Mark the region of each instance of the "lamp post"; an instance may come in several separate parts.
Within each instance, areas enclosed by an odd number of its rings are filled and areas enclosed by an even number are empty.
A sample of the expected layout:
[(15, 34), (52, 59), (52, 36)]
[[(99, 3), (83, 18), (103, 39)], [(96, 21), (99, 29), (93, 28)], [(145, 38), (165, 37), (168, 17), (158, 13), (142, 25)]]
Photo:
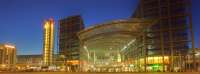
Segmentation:
[(66, 59), (65, 55), (60, 55), (61, 60), (62, 58), (63, 64), (61, 65), (64, 65), (64, 69), (66, 70)]

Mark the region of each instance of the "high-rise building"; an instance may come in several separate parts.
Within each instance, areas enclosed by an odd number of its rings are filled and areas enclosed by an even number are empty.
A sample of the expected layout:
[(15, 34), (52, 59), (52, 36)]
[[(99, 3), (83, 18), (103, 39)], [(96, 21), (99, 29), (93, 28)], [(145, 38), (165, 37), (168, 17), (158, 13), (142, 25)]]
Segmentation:
[[(135, 12), (132, 16), (134, 18), (138, 18), (153, 19), (158, 20), (158, 22), (148, 29), (146, 31), (145, 44), (145, 48), (146, 48), (143, 52), (135, 54), (134, 57), (139, 59), (137, 60), (143, 60), (140, 58), (143, 58), (144, 62), (139, 62), (137, 67), (141, 69), (142, 70), (147, 71), (147, 69), (151, 69), (154, 71), (179, 71), (183, 71), (187, 69), (194, 69), (196, 65), (190, 66), (189, 65), (191, 64), (186, 64), (186, 55), (189, 49), (189, 45), (191, 45), (191, 48), (194, 49), (194, 42), (192, 29), (191, 6), (191, 0), (140, 0), (139, 4)], [(160, 59), (160, 63), (157, 61), (159, 57)], [(170, 61), (167, 64), (166, 61)]]
[(52, 65), (53, 63), (53, 59), (54, 45), (54, 33), (55, 29), (54, 31), (55, 27), (54, 24), (55, 24), (53, 19), (51, 18), (49, 19), (44, 21), (44, 32), (43, 47), (43, 61), (45, 65)]
[(10, 69), (14, 69), (15, 68), (16, 58), (16, 47), (14, 45), (8, 44), (0, 44), (0, 69), (6, 70)]
[(82, 19), (80, 15), (75, 15), (77, 16), (71, 16), (60, 20), (59, 23), (59, 54), (65, 57), (63, 58), (66, 60), (67, 64), (71, 65), (71, 70), (73, 70), (75, 66), (78, 66), (79, 58), (79, 51), (80, 43), (79, 39), (77, 35), (78, 32), (84, 28), (83, 20)]

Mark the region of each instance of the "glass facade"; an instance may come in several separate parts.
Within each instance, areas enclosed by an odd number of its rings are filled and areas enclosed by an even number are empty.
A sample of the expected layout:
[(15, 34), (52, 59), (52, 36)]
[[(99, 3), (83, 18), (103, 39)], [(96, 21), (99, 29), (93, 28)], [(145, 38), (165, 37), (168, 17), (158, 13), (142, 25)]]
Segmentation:
[[(154, 23), (157, 22), (153, 20), (135, 19), (131, 19), (127, 20), (118, 20), (102, 24), (98, 24), (95, 26), (93, 26), (84, 30), (80, 32), (79, 33), (79, 38), (81, 42), (80, 61), (81, 72), (82, 71), (86, 71), (105, 72), (120, 72), (125, 71), (131, 68), (132, 68), (132, 71), (134, 65), (130, 63), (127, 62), (129, 61), (133, 58), (131, 55), (131, 59), (128, 56), (130, 55), (124, 55), (128, 53), (125, 52), (129, 50), (129, 49), (133, 50), (137, 50), (138, 48), (139, 47), (134, 47), (132, 48), (133, 45), (138, 44), (142, 45), (144, 43), (138, 43), (139, 40), (137, 38), (141, 37), (139, 36), (144, 36), (145, 30), (147, 28), (151, 26), (153, 22)], [(127, 67), (130, 66), (132, 67)]]
[(59, 55), (63, 56), (62, 60), (65, 61), (65, 66), (66, 64), (69, 69), (67, 70), (70, 71), (74, 72), (78, 70), (79, 66), (79, 59), (80, 55), (79, 54), (80, 46), (80, 42), (78, 37), (77, 34), (80, 30), (83, 30), (84, 26), (83, 21), (80, 15), (74, 15), (76, 16), (71, 16), (60, 20), (59, 23)]
[[(135, 18), (156, 19), (154, 18), (158, 19), (158, 22), (154, 24), (154, 25), (147, 29), (146, 28), (146, 33), (144, 37), (145, 41), (138, 41), (144, 44), (143, 48), (140, 49), (135, 51), (139, 53), (134, 55), (136, 56), (134, 57), (138, 57), (137, 67), (142, 69), (142, 71), (149, 71), (149, 69), (154, 69), (152, 68), (148, 68), (152, 66), (153, 65), (149, 63), (149, 57), (158, 57), (162, 58), (163, 63), (155, 63), (153, 64), (158, 64), (161, 66), (158, 71), (178, 71), (195, 70), (195, 64), (194, 53), (193, 55), (193, 66), (192, 63), (186, 62), (188, 59), (186, 56), (191, 47), (193, 49), (190, 49), (194, 52), (194, 39), (192, 30), (191, 7), (191, 0), (140, 0), (140, 1), (136, 10), (132, 17)], [(165, 56), (168, 57), (168, 62), (170, 63), (165, 63)], [(141, 58), (144, 59), (144, 62), (140, 63)]]

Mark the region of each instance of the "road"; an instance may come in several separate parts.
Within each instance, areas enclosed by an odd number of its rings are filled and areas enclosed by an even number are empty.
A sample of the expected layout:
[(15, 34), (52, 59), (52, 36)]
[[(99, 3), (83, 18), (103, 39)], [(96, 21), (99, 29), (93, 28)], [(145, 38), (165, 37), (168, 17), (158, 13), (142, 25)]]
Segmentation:
[(0, 74), (200, 74), (200, 72), (191, 72), (177, 73), (76, 73), (62, 72), (15, 72), (9, 73), (1, 72)]

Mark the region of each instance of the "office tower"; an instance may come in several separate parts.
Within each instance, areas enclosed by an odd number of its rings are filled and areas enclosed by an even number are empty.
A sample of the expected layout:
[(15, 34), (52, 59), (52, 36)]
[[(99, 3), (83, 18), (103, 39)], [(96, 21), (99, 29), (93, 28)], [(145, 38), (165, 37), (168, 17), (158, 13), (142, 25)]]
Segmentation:
[(78, 32), (84, 28), (83, 20), (82, 19), (80, 15), (75, 15), (77, 16), (71, 16), (60, 20), (59, 23), (59, 54), (65, 57), (63, 58), (66, 60), (67, 64), (71, 65), (70, 68), (71, 66), (71, 70), (75, 69), (75, 67), (76, 69), (79, 63), (79, 51), (80, 43), (79, 39), (77, 35)]
[(43, 46), (43, 59), (44, 65), (47, 65), (48, 66), (53, 64), (53, 59), (54, 45), (54, 30), (55, 32), (54, 28), (55, 30), (55, 25), (53, 24), (55, 24), (53, 19), (51, 18), (49, 19), (44, 21), (44, 26), (43, 24), (44, 29), (44, 33)]
[(15, 68), (16, 58), (16, 47), (14, 45), (8, 44), (0, 44), (0, 70), (10, 70)]
[[(154, 71), (180, 71), (184, 71), (187, 69), (194, 69), (196, 65), (190, 66), (188, 66), (192, 63), (187, 64), (186, 59), (186, 55), (189, 49), (189, 45), (191, 45), (191, 48), (194, 49), (194, 42), (192, 28), (191, 8), (191, 0), (140, 0), (139, 4), (135, 12), (132, 16), (134, 18), (138, 18), (153, 19), (158, 20), (158, 22), (148, 29), (146, 30), (145, 45), (146, 48), (140, 53), (134, 55), (138, 55), (138, 56), (134, 58), (138, 58), (138, 60), (141, 60), (141, 58), (145, 58), (143, 64), (138, 62), (137, 67), (146, 71), (151, 68)], [(139, 65), (143, 65), (140, 68)], [(170, 62), (165, 62), (168, 61)]]

